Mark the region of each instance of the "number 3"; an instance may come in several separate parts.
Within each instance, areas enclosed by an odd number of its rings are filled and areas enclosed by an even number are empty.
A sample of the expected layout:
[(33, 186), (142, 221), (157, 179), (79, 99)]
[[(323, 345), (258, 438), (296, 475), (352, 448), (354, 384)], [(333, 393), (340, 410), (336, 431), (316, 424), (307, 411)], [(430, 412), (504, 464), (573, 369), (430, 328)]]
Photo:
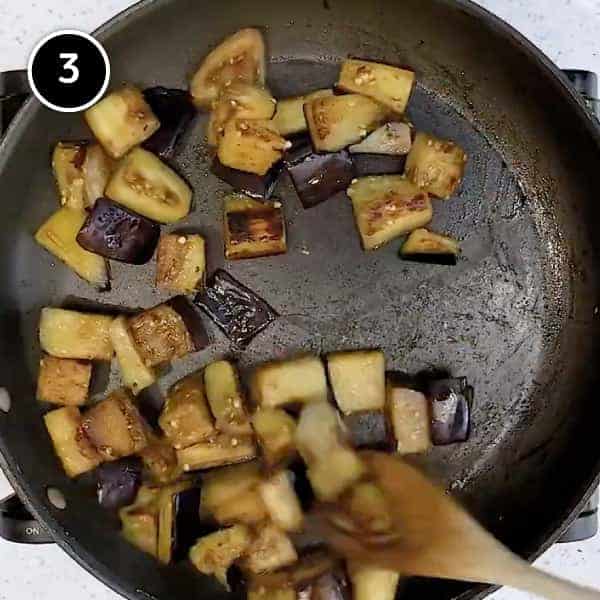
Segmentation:
[(58, 79), (60, 83), (69, 84), (76, 82), (79, 78), (80, 73), (78, 67), (74, 64), (78, 57), (78, 53), (60, 53), (59, 58), (66, 61), (63, 66), (64, 71), (70, 71), (71, 74), (67, 77), (61, 76), (60, 75)]

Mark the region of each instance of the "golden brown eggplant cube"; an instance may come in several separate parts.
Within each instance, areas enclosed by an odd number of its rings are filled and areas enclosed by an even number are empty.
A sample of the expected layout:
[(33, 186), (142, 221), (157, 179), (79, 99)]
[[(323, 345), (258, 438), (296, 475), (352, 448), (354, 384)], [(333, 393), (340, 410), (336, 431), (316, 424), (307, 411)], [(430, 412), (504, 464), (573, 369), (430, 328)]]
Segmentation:
[(92, 372), (92, 363), (83, 360), (57, 358), (49, 355), (44, 355), (40, 362), (37, 390), (37, 400), (61, 405), (80, 406), (86, 404)]
[(195, 234), (163, 234), (160, 239), (157, 251), (157, 263), (156, 286), (163, 289), (186, 294), (199, 290), (203, 287), (206, 271), (205, 242), (202, 236)]

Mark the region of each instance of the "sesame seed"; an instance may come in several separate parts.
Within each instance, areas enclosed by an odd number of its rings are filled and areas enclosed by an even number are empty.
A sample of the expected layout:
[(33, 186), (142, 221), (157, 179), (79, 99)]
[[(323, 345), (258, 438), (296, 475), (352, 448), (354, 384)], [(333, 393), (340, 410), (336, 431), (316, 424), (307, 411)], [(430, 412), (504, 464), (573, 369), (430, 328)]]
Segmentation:
[(238, 398), (237, 398), (233, 400), (233, 407), (237, 409), (241, 408), (241, 400)]
[(232, 438), (231, 441), (231, 446), (233, 447), (237, 447), (239, 443), (238, 439), (236, 438)]
[(177, 242), (182, 245), (186, 243), (186, 241), (187, 241), (185, 236), (180, 236), (179, 238), (178, 236)]
[(273, 207), (276, 208), (280, 208), (282, 207), (282, 203), (278, 201), (274, 201), (276, 202), (273, 202)]
[(288, 149), (292, 147), (292, 142), (290, 141), (286, 141), (284, 145), (284, 149)]

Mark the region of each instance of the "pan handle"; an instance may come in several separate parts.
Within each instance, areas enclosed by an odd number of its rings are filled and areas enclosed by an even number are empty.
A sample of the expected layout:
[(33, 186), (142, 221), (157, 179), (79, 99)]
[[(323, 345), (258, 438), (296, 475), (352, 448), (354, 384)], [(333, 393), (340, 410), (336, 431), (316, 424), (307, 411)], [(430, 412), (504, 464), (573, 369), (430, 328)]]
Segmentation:
[(53, 539), (28, 511), (21, 501), (15, 494), (0, 501), (0, 537), (12, 542), (32, 544), (40, 544), (53, 543)]
[(6, 130), (10, 122), (27, 99), (31, 93), (28, 81), (26, 70), (13, 70), (15, 71), (0, 72), (0, 138)]

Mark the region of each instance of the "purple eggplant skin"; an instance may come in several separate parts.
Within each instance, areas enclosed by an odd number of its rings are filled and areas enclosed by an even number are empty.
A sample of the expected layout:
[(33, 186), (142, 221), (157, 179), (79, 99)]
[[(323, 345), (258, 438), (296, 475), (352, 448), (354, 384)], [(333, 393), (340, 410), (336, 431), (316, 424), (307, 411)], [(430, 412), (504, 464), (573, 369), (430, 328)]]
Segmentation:
[(372, 410), (353, 413), (342, 417), (348, 434), (350, 443), (356, 448), (361, 448), (379, 450), (390, 450), (393, 445), (391, 433), (387, 418), (384, 411)]
[(406, 160), (406, 156), (396, 156), (377, 154), (361, 153), (351, 155), (354, 167), (356, 173), (356, 177), (361, 177), (375, 175), (400, 174), (404, 173)]
[(176, 561), (186, 558), (191, 547), (197, 542), (198, 538), (213, 532), (214, 528), (207, 527), (202, 521), (200, 517), (200, 507), (201, 491), (200, 487), (194, 487), (180, 492), (173, 496), (173, 509), (174, 521), (172, 527), (172, 557)]
[(275, 164), (263, 177), (255, 174), (233, 169), (222, 164), (216, 156), (211, 166), (211, 172), (219, 178), (233, 187), (236, 191), (257, 199), (266, 199), (270, 198), (276, 186), (282, 171), (281, 163)]
[(99, 504), (103, 507), (112, 510), (116, 510), (133, 503), (142, 481), (142, 460), (138, 457), (128, 457), (115, 461), (102, 464), (96, 471), (97, 477), (97, 496)]
[(89, 251), (110, 259), (131, 264), (145, 264), (152, 258), (160, 236), (160, 226), (149, 219), (105, 198), (98, 198), (76, 238), (80, 246)]
[(165, 303), (178, 313), (182, 319), (190, 335), (195, 351), (199, 351), (205, 348), (210, 344), (210, 340), (205, 328), (204, 324), (198, 312), (185, 296), (176, 296)]
[(159, 388), (157, 385), (153, 385), (152, 387), (146, 388), (139, 393), (136, 398), (136, 405), (141, 415), (152, 428), (158, 429), (158, 420), (163, 409), (166, 401)]
[(343, 575), (337, 576), (332, 573), (327, 573), (319, 578), (311, 584), (311, 591), (310, 600), (349, 600), (351, 593), (346, 579)]
[(217, 270), (209, 280), (205, 290), (198, 294), (194, 301), (215, 323), (236, 346), (243, 348), (261, 331), (276, 319), (278, 314), (270, 305), (250, 289), (234, 278), (224, 270)]
[(172, 158), (175, 154), (177, 144), (183, 134), (190, 124), (196, 114), (196, 109), (190, 95), (186, 90), (166, 88), (159, 86), (143, 90), (145, 99), (160, 122), (161, 126), (150, 138), (143, 143), (143, 147), (164, 159)]
[(431, 409), (431, 432), (433, 445), (445, 445), (468, 441), (471, 427), (471, 414), (474, 391), (472, 387), (468, 385), (466, 378), (460, 377), (431, 381), (427, 388), (427, 395), (430, 401)]
[(284, 162), (302, 204), (305, 209), (311, 208), (325, 201), (337, 193), (346, 190), (350, 185), (355, 176), (354, 166), (350, 155), (345, 151), (326, 154), (319, 154), (312, 152), (312, 148), (303, 146), (287, 154)]

